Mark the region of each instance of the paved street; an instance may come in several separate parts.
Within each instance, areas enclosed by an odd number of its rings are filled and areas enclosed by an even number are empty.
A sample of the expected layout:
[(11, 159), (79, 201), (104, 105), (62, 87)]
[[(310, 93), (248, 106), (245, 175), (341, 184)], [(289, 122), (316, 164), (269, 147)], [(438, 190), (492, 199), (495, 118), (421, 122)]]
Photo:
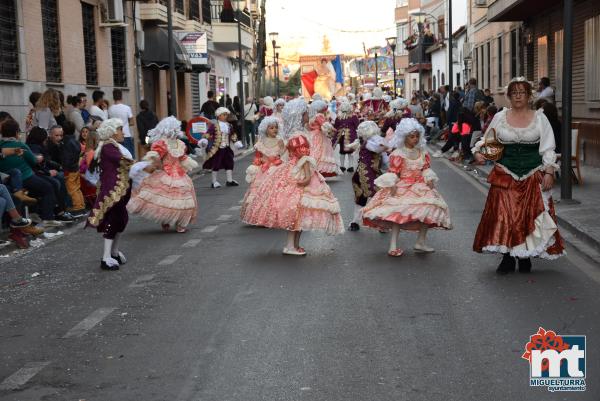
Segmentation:
[[(333, 237), (309, 232), (303, 237), (306, 259), (281, 256), (284, 232), (243, 226), (239, 221), (239, 204), (246, 187), (209, 189), (209, 175), (195, 180), (200, 205), (199, 219), (188, 234), (162, 234), (157, 226), (133, 217), (125, 234), (123, 248), (130, 262), (118, 272), (100, 271), (101, 241), (97, 233), (85, 229), (1, 266), (0, 287), (0, 400), (193, 400), (220, 401), (299, 400), (323, 401), (452, 400), (599, 400), (600, 268), (574, 252), (559, 261), (535, 261), (533, 274), (499, 277), (494, 273), (499, 257), (474, 254), (470, 248), (485, 198), (474, 182), (444, 161), (433, 162), (440, 179), (439, 187), (451, 208), (454, 231), (432, 233), (429, 243), (438, 250), (431, 255), (416, 255), (411, 251), (415, 234), (400, 234), (407, 255), (396, 259), (386, 256), (388, 236), (368, 229)], [(529, 388), (529, 365), (521, 356), (525, 344), (540, 326), (561, 334), (587, 334), (587, 391), (583, 393), (550, 393), (544, 388)], [(342, 206), (346, 224), (350, 220), (353, 207), (350, 175), (330, 184)], [(250, 156), (238, 163), (235, 176), (241, 184)]]

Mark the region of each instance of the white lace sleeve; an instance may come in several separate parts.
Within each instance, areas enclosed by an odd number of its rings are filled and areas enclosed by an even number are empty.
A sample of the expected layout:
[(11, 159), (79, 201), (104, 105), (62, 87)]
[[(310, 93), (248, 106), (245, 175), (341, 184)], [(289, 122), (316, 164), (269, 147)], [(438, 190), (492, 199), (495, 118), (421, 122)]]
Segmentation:
[(436, 173), (430, 168), (423, 171), (423, 176), (426, 182), (431, 182), (436, 183), (440, 180), (439, 179)]
[(386, 143), (384, 138), (380, 136), (376, 135), (368, 139), (366, 144), (366, 148), (370, 151), (376, 153), (381, 153), (386, 147)]
[(539, 153), (542, 157), (542, 161), (544, 169), (552, 168), (556, 171), (560, 168), (556, 162), (557, 158), (555, 151), (555, 147), (556, 147), (553, 129), (548, 119), (543, 113), (538, 111), (538, 129), (540, 129), (540, 136)]
[(375, 185), (381, 188), (386, 188), (395, 186), (398, 180), (398, 176), (396, 174), (392, 173), (385, 173), (380, 176), (374, 181)]

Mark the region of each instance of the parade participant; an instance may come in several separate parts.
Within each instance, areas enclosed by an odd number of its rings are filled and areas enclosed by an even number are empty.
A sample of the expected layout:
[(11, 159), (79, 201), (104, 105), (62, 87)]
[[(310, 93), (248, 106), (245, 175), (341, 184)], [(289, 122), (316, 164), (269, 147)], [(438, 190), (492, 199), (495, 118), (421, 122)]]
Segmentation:
[(394, 135), (395, 130), (397, 125), (404, 116), (405, 110), (408, 105), (408, 101), (402, 98), (398, 98), (391, 101), (389, 105), (390, 109), (384, 116), (384, 120), (383, 125), (381, 129), (382, 134), (386, 137), (386, 140), (391, 141)]
[(159, 223), (164, 231), (168, 231), (172, 225), (178, 233), (186, 233), (188, 224), (196, 219), (197, 211), (197, 202), (193, 182), (187, 174), (199, 165), (186, 154), (186, 144), (177, 138), (181, 133), (181, 122), (171, 116), (160, 121), (156, 127), (148, 131), (148, 138), (152, 149), (144, 155), (144, 160), (161, 167), (144, 179), (136, 190), (127, 207), (130, 213), (137, 214)]
[(280, 124), (278, 118), (273, 116), (264, 118), (258, 128), (259, 136), (258, 142), (254, 145), (255, 153), (255, 157), (253, 163), (246, 169), (246, 181), (249, 185), (242, 203), (241, 214), (243, 221), (246, 211), (246, 207), (254, 198), (256, 190), (262, 182), (262, 178), (267, 174), (270, 169), (281, 164), (281, 157), (285, 151), (285, 146), (284, 142), (279, 135)]
[(101, 262), (101, 268), (105, 270), (118, 270), (120, 265), (126, 263), (126, 258), (119, 249), (119, 241), (121, 233), (125, 230), (128, 222), (128, 215), (126, 207), (131, 192), (129, 176), (129, 170), (133, 162), (131, 153), (120, 143), (124, 141), (123, 126), (123, 121), (119, 119), (109, 119), (102, 122), (97, 131), (99, 143), (94, 155), (92, 170), (99, 170), (99, 177), (97, 197), (86, 224), (95, 228), (104, 236), (104, 250)]
[(506, 92), (512, 107), (496, 113), (487, 129), (484, 139), (478, 141), (473, 150), (476, 160), (480, 162), (485, 161), (482, 153), (487, 137), (495, 132), (498, 140), (503, 146), (502, 154), (487, 179), (491, 185), (479, 226), (476, 233), (473, 248), (477, 252), (491, 252), (503, 254), (503, 258), (497, 269), (497, 273), (506, 274), (515, 270), (517, 257), (520, 272), (531, 272), (531, 257), (555, 259), (565, 254), (563, 241), (558, 230), (551, 191), (554, 183), (554, 175), (558, 167), (556, 162), (555, 141), (552, 128), (542, 109), (533, 112), (528, 105), (532, 95), (532, 85), (522, 77), (511, 80)]
[(436, 175), (430, 168), (430, 158), (425, 149), (424, 127), (415, 119), (411, 118), (404, 118), (398, 125), (395, 132), (397, 142), (403, 144), (390, 155), (390, 169), (374, 181), (380, 189), (367, 204), (363, 210), (363, 223), (370, 227), (392, 231), (388, 253), (391, 257), (403, 255), (403, 250), (397, 247), (398, 234), (400, 230), (418, 231), (418, 237), (413, 249), (418, 252), (431, 252), (435, 250), (425, 244), (427, 230), (431, 228), (450, 229), (451, 223), (447, 204), (434, 187), (438, 179)]
[(312, 103), (309, 108), (309, 115), (313, 115), (310, 119), (309, 125), (311, 148), (311, 156), (317, 161), (316, 169), (325, 177), (332, 177), (342, 174), (338, 166), (334, 154), (334, 150), (332, 144), (332, 138), (334, 131), (334, 127), (328, 122), (327, 113), (327, 103), (321, 100), (317, 100)]
[(388, 149), (388, 145), (384, 139), (380, 134), (380, 130), (376, 123), (372, 121), (364, 121), (358, 126), (357, 131), (360, 142), (359, 156), (357, 168), (356, 172), (352, 175), (352, 182), (354, 193), (354, 216), (349, 228), (350, 231), (359, 231), (362, 219), (362, 209), (376, 192), (375, 179), (381, 175), (381, 170), (384, 158)]
[(263, 99), (263, 104), (259, 109), (259, 113), (261, 117), (262, 118), (267, 117), (272, 115), (274, 111), (274, 99), (270, 96), (265, 96)]
[(226, 170), (226, 186), (239, 186), (238, 182), (233, 179), (234, 157), (234, 148), (241, 149), (243, 144), (239, 142), (231, 124), (227, 122), (230, 113), (228, 109), (224, 107), (219, 107), (215, 112), (217, 120), (214, 124), (211, 124), (206, 134), (199, 142), (200, 146), (206, 147), (206, 160), (202, 168), (212, 170), (212, 182), (211, 186), (213, 189), (222, 187), (217, 179), (219, 170)]
[[(316, 170), (316, 162), (310, 155), (310, 143), (304, 134), (300, 132), (291, 136), (287, 144), (287, 149), (289, 153), (289, 160), (269, 171), (259, 187), (253, 200), (247, 207), (243, 220), (247, 224), (287, 230), (287, 241), (282, 254), (300, 256), (306, 255), (306, 251), (300, 246), (300, 237), (303, 231), (321, 230), (330, 235), (339, 234), (344, 231), (339, 203), (322, 177)], [(297, 104), (298, 110), (302, 111), (301, 104)], [(306, 111), (301, 114), (306, 115)]]
[(300, 132), (304, 133), (309, 138), (309, 134), (307, 130), (308, 116), (308, 107), (303, 98), (298, 98), (289, 101), (284, 107), (282, 114), (284, 122), (282, 135), (283, 139), (287, 141), (293, 134)]
[(372, 92), (372, 96), (367, 97), (363, 102), (362, 114), (369, 116), (370, 119), (378, 119), (387, 111), (388, 105), (383, 98), (383, 92), (381, 88), (375, 87)]
[(343, 173), (346, 169), (349, 173), (354, 171), (355, 159), (354, 154), (357, 147), (354, 142), (357, 140), (357, 129), (360, 122), (358, 117), (353, 113), (352, 106), (349, 102), (345, 101), (340, 104), (338, 114), (333, 126), (337, 130), (336, 141), (339, 145), (339, 149), (341, 165), (340, 169)]

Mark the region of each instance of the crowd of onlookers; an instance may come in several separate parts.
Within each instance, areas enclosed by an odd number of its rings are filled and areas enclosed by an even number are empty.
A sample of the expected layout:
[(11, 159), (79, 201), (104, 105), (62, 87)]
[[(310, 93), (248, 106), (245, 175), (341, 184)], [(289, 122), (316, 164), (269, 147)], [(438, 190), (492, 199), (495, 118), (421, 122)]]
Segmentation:
[[(413, 116), (421, 118), (426, 127), (428, 141), (432, 143), (442, 140), (446, 141), (443, 147), (432, 156), (437, 157), (448, 155), (451, 160), (460, 161), (467, 163), (476, 163), (470, 149), (482, 138), (494, 116), (502, 108), (497, 105), (489, 89), (482, 90), (478, 87), (476, 78), (471, 78), (464, 90), (460, 87), (455, 87), (452, 91), (447, 84), (430, 93), (424, 92), (422, 96), (417, 92), (413, 93), (409, 107)], [(554, 93), (548, 78), (544, 77), (539, 80), (536, 99), (532, 106), (536, 110), (541, 108), (551, 123), (557, 146), (557, 153), (560, 152), (561, 125), (555, 104)]]
[[(90, 169), (98, 142), (96, 131), (102, 121), (109, 118), (120, 118), (124, 123), (125, 140), (123, 145), (135, 154), (130, 126), (134, 124), (131, 107), (123, 103), (122, 91), (116, 88), (112, 94), (112, 105), (105, 97), (104, 92), (97, 90), (92, 93), (92, 104), (88, 105), (88, 94), (79, 93), (65, 97), (61, 91), (49, 89), (42, 93), (34, 92), (29, 96), (30, 108), (23, 125), (18, 123), (9, 113), (0, 111), (0, 179), (0, 215), (10, 227), (9, 238), (22, 248), (28, 247), (28, 235), (39, 235), (49, 228), (60, 227), (86, 215), (95, 198), (96, 180)], [(26, 210), (40, 219), (22, 218)]]

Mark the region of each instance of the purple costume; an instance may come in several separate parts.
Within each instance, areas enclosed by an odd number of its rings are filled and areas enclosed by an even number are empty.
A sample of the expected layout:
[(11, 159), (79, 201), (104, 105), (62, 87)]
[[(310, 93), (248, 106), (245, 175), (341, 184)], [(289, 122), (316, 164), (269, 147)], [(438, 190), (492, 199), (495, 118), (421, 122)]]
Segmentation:
[(236, 136), (233, 131), (233, 127), (228, 122), (229, 128), (229, 135), (227, 135), (226, 144), (222, 147), (223, 135), (219, 127), (219, 122), (211, 124), (207, 132), (204, 137), (208, 140), (208, 145), (206, 150), (207, 154), (207, 158), (202, 167), (213, 171), (226, 170), (233, 170), (234, 166), (234, 153), (230, 146), (237, 141)]
[(129, 170), (134, 161), (124, 158), (119, 149), (113, 144), (109, 142), (102, 146), (99, 163), (100, 173), (99, 186), (96, 199), (87, 221), (87, 225), (96, 228), (98, 232), (103, 233), (103, 237), (107, 239), (114, 239), (117, 234), (124, 231), (128, 222), (128, 213), (126, 207), (131, 194), (131, 189), (129, 175)]
[(376, 187), (374, 183), (375, 179), (381, 175), (381, 170), (382, 158), (381, 154), (371, 151), (366, 148), (366, 144), (361, 138), (361, 145), (359, 153), (359, 158), (357, 168), (352, 177), (353, 188), (355, 196), (355, 204), (365, 207), (368, 199), (376, 193)]
[(397, 125), (403, 117), (391, 116), (393, 117), (386, 117), (382, 126), (381, 131), (384, 136), (386, 135), (389, 128), (392, 128), (393, 131), (395, 131)]
[[(354, 142), (357, 138), (357, 128), (360, 122), (358, 117), (355, 115), (351, 115), (350, 117), (342, 119), (338, 117), (335, 121), (334, 127), (337, 131), (336, 141), (340, 146), (339, 150), (340, 154), (349, 154), (354, 153), (354, 149), (348, 148), (348, 146)], [(332, 144), (335, 146), (336, 143)]]

